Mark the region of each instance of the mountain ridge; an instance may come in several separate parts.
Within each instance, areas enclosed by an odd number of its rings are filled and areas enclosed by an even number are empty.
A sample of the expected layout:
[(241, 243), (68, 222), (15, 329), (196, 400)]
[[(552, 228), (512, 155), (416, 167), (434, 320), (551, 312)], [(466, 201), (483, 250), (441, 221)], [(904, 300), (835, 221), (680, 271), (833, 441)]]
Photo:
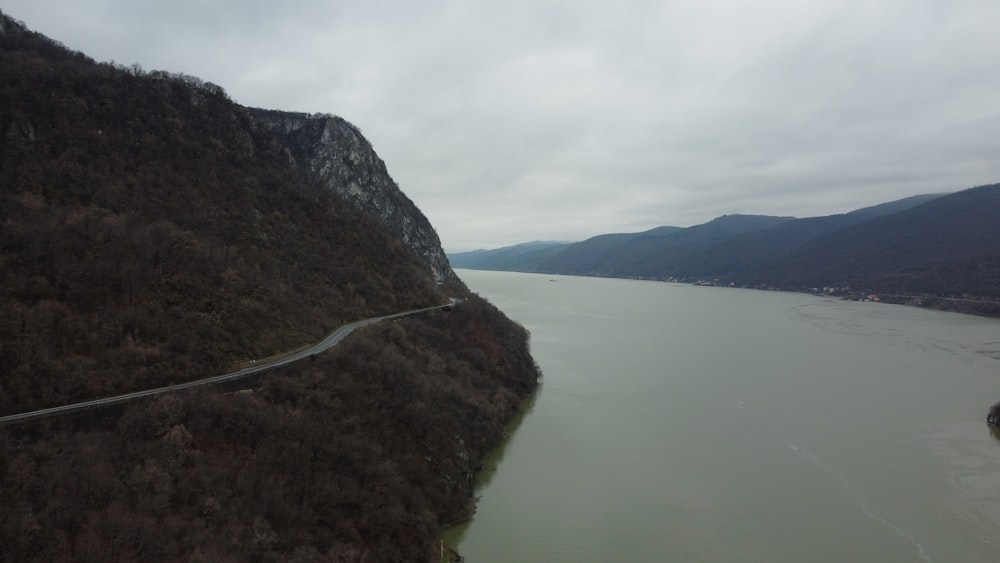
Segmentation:
[[(1000, 221), (1000, 183), (948, 193), (921, 194), (836, 215), (802, 218), (756, 218), (757, 224), (744, 223), (737, 230), (712, 228), (745, 220), (744, 216), (725, 216), (686, 229), (666, 228), (666, 237), (642, 237), (642, 233), (601, 235), (562, 247), (545, 260), (524, 264), (499, 264), (485, 259), (471, 267), (505, 269), (555, 274), (592, 275), (680, 281), (705, 284), (806, 291), (833, 287), (845, 294), (884, 294), (884, 299), (926, 304), (979, 314), (1000, 315), (1000, 307), (989, 303), (1000, 294), (1000, 282), (988, 282), (995, 254), (1000, 248), (1000, 232), (991, 226)], [(949, 268), (966, 273), (967, 284), (949, 273)], [(459, 264), (465, 264), (461, 253), (451, 256)]]

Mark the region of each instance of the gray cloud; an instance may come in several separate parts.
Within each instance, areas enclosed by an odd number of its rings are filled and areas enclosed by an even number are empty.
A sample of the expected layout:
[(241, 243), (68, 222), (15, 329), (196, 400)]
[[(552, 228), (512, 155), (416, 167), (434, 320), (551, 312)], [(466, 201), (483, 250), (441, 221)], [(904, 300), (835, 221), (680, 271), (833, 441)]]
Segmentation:
[(1000, 180), (1000, 33), (1000, 4), (988, 0), (764, 1), (497, 2), (429, 1), (421, 2), (241, 1), (5, 0), (3, 9), (30, 26), (98, 59), (192, 74), (222, 85), (241, 104), (288, 110), (337, 113), (359, 126), (374, 144), (398, 183), (432, 220), (448, 250), (492, 247), (535, 239), (574, 240), (605, 232), (641, 230), (664, 224), (687, 226), (730, 212), (804, 216), (834, 213), (919, 193), (953, 190)]

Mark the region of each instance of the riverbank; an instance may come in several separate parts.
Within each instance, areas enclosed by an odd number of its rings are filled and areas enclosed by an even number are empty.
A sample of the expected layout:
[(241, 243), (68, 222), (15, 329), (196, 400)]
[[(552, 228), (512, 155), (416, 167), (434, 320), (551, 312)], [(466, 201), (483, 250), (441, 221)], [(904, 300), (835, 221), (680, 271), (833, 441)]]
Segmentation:
[(465, 559), (453, 548), (442, 543), (440, 550), (440, 556), (439, 563), (464, 563)]

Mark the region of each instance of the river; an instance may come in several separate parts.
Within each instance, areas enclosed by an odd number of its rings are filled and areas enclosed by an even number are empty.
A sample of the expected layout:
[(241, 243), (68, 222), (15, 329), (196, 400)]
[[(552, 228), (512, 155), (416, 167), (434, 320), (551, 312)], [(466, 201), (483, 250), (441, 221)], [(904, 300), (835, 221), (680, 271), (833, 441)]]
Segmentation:
[(523, 561), (583, 562), (734, 561), (1000, 561), (1000, 445), (983, 421), (990, 405), (1000, 399), (1000, 321), (885, 304), (847, 302), (817, 296), (640, 281), (461, 270), (458, 275), (473, 289), (532, 332), (532, 352), (543, 373), (543, 384), (480, 479), (478, 511), (470, 523), (449, 531), (445, 538), (471, 563)]

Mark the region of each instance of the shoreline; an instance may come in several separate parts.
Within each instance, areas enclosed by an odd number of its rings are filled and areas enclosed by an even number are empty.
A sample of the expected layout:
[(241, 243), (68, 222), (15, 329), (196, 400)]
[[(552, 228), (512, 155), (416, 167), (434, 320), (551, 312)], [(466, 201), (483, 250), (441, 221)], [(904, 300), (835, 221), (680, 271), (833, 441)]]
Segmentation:
[[(837, 298), (847, 301), (871, 301), (990, 318), (1000, 318), (1000, 298), (991, 298), (984, 296), (955, 297), (926, 294), (905, 294), (888, 292), (868, 291), (852, 291), (846, 288), (833, 291), (821, 291), (817, 288), (787, 288), (765, 285), (737, 285), (733, 282), (727, 283), (717, 280), (692, 280), (672, 278), (651, 278), (635, 276), (628, 277), (593, 274), (580, 274), (468, 268), (455, 268), (459, 270), (501, 272), (532, 274), (542, 276), (562, 276), (588, 278), (629, 280), (679, 284), (703, 287), (707, 287), (800, 293)], [(870, 295), (876, 295), (878, 299), (866, 299)]]

